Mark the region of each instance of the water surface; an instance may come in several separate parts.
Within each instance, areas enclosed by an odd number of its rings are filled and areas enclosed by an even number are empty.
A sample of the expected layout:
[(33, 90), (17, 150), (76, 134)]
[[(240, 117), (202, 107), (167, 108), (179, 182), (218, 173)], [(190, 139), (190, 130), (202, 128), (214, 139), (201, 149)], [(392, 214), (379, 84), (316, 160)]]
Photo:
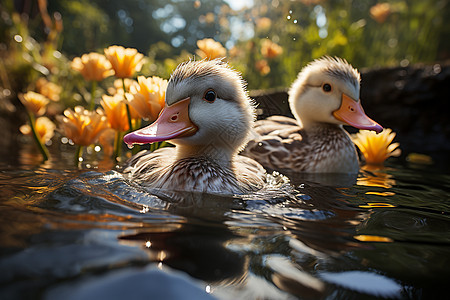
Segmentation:
[(394, 161), (382, 168), (364, 167), (356, 179), (337, 175), (317, 176), (289, 174), (290, 184), (259, 193), (231, 197), (196, 193), (175, 193), (145, 190), (126, 180), (110, 163), (86, 164), (80, 169), (74, 168), (69, 157), (56, 157), (44, 166), (36, 162), (36, 156), (21, 155), (19, 162), (0, 164), (0, 299), (7, 299), (142, 299), (385, 299), (437, 299), (445, 296), (450, 276), (450, 176), (426, 167)]

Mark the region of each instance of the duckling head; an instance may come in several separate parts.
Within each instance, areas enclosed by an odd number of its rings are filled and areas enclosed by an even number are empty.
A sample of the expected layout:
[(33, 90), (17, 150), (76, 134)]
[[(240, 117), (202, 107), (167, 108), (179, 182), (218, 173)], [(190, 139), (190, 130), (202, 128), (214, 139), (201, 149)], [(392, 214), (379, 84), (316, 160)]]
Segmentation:
[(316, 124), (325, 123), (339, 125), (350, 125), (356, 128), (381, 132), (383, 128), (365, 114), (359, 99), (360, 89), (360, 73), (342, 58), (323, 57), (312, 62), (302, 69), (297, 78), (292, 85), (289, 92), (289, 101), (291, 110), (296, 118), (304, 128)]
[(190, 61), (180, 64), (174, 71), (168, 83), (164, 108), (155, 122), (149, 126), (128, 134), (123, 139), (128, 144), (142, 144), (168, 140), (177, 146), (179, 155), (187, 156), (198, 155), (205, 155), (214, 156), (218, 159), (229, 159), (240, 150), (247, 142), (251, 128), (255, 118), (254, 107), (245, 89), (245, 83), (240, 75), (221, 60), (203, 60), (199, 61)]

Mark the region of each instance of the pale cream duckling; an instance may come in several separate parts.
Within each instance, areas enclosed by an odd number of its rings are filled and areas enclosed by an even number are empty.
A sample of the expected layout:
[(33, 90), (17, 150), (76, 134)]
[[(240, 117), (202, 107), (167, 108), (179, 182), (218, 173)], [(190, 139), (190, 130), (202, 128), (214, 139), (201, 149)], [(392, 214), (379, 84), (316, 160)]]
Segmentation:
[(255, 119), (254, 107), (246, 92), (244, 83), (240, 75), (221, 60), (184, 62), (176, 68), (169, 81), (166, 93), (165, 106), (157, 120), (149, 126), (126, 135), (123, 140), (129, 145), (150, 143), (168, 140), (176, 146), (159, 149), (153, 152), (142, 152), (132, 157), (124, 172), (132, 180), (150, 188), (181, 191), (195, 191), (225, 194), (243, 193), (260, 189), (264, 186), (266, 173), (263, 167), (252, 159), (237, 155), (247, 142)]
[(316, 60), (304, 67), (291, 87), (289, 93), (289, 104), (295, 119), (281, 116), (273, 116), (255, 123), (256, 138), (249, 142), (243, 153), (247, 157), (253, 158), (267, 168), (278, 170), (288, 170), (297, 172), (316, 173), (359, 173), (359, 163), (356, 149), (347, 132), (343, 129), (343, 125), (350, 125), (356, 128), (381, 132), (383, 128), (364, 113), (359, 97), (360, 93), (360, 73), (344, 60), (339, 58), (324, 57)]

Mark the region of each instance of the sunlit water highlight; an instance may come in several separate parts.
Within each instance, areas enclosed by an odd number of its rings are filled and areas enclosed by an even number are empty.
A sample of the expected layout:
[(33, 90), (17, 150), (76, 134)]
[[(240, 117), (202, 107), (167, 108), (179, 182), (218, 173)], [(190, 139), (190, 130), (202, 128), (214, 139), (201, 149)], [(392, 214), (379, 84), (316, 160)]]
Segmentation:
[(149, 295), (155, 299), (373, 299), (389, 297), (403, 299), (432, 298), (446, 291), (450, 272), (450, 176), (399, 164), (392, 164), (385, 168), (364, 168), (358, 177), (290, 175), (291, 185), (253, 194), (232, 197), (206, 194), (150, 191), (129, 182), (118, 171), (98, 170), (78, 170), (61, 166), (26, 168), (3, 166), (0, 175), (1, 194), (0, 199), (0, 299), (115, 299)]

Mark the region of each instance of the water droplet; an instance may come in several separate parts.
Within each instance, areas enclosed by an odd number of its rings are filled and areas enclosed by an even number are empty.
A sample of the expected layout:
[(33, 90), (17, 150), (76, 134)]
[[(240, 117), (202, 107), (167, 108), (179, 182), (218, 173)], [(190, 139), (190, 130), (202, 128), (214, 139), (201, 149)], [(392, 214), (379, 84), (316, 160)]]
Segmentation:
[(288, 17), (287, 15), (287, 19), (290, 20), (291, 18), (290, 14)]
[(134, 147), (134, 145), (132, 144), (127, 144), (127, 146), (129, 149), (133, 149)]
[(440, 73), (442, 69), (440, 65), (439, 64), (435, 64), (434, 66), (433, 64), (433, 71), (435, 74), (439, 74)]
[(408, 59), (404, 58), (406, 59), (401, 60), (400, 62), (400, 66), (403, 67), (407, 67), (409, 64), (410, 63)]
[(297, 24), (298, 20), (296, 19), (292, 22), (295, 24)]
[(15, 34), (14, 39), (16, 42), (21, 43), (23, 40), (22, 36), (18, 35), (16, 35)]

